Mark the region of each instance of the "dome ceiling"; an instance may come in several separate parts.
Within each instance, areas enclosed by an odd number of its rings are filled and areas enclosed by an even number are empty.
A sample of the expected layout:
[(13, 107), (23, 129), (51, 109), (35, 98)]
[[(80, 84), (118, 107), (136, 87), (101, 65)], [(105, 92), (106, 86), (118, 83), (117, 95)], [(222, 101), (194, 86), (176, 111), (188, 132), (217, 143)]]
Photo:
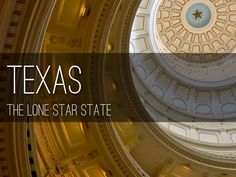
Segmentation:
[[(145, 3), (141, 3), (139, 11), (134, 23), (131, 39), (130, 51), (134, 53), (159, 53), (155, 60), (163, 66), (170, 74), (183, 82), (187, 82), (188, 85), (193, 85), (199, 87), (224, 87), (235, 82), (236, 78), (235, 66), (236, 68), (235, 55), (231, 54), (235, 52), (236, 42), (235, 38), (236, 32), (236, 5), (232, 1), (228, 1), (222, 4), (217, 1), (200, 1), (178, 1), (175, 3), (172, 1), (163, 0), (159, 1), (143, 1), (149, 3), (147, 9), (149, 16), (144, 16)], [(199, 16), (200, 17), (195, 17), (197, 11)], [(208, 18), (205, 23), (205, 18)]]
[[(235, 21), (236, 18), (235, 5), (232, 1), (225, 1), (195, 0), (185, 0), (179, 1), (161, 0), (157, 6), (156, 21), (156, 31), (157, 43), (162, 43), (165, 49), (164, 51), (168, 51), (174, 53), (190, 53), (185, 57), (180, 57), (190, 62), (207, 63), (216, 61), (220, 59), (222, 55), (210, 55), (208, 54), (225, 53), (231, 53), (235, 48), (236, 44), (235, 37), (234, 38), (236, 28)], [(199, 53), (204, 53), (209, 55), (195, 55)]]
[[(130, 42), (130, 52), (133, 53), (131, 63), (135, 85), (144, 106), (154, 121), (160, 122), (161, 126), (180, 137), (185, 137), (184, 144), (191, 147), (192, 141), (200, 143), (212, 143), (216, 146), (219, 144), (232, 144), (236, 143), (236, 124), (228, 122), (234, 120), (236, 113), (236, 70), (235, 53), (236, 43), (236, 2), (232, 1), (224, 1), (205, 0), (191, 1), (183, 0), (179, 1), (163, 0), (143, 0), (140, 5), (135, 18), (132, 30)], [(203, 147), (195, 147), (196, 150), (206, 153)], [(222, 153), (228, 156), (221, 148), (216, 154)]]
[(177, 1), (175, 4), (173, 1), (163, 0), (157, 3), (153, 11), (154, 23), (149, 27), (153, 29), (152, 44), (154, 53), (172, 53), (174, 56), (167, 54), (158, 60), (165, 64), (166, 68), (174, 76), (176, 76), (184, 82), (188, 81), (188, 83), (206, 87), (219, 86), (234, 83), (236, 74), (235, 71), (235, 58), (230, 54), (235, 51), (236, 43), (235, 37), (236, 29), (236, 8), (235, 4), (230, 1), (223, 3), (216, 1), (204, 0), (192, 1)]
[[(87, 66), (85, 71), (88, 75), (86, 95), (78, 102), (91, 102), (104, 101), (113, 103), (113, 119), (128, 118), (128, 122), (46, 122), (22, 122), (10, 124), (8, 122), (0, 124), (0, 147), (1, 155), (0, 176), (109, 176), (139, 176), (146, 177), (150, 176), (165, 177), (179, 176), (184, 177), (219, 177), (223, 176), (234, 177), (236, 166), (236, 155), (235, 151), (236, 135), (235, 123), (217, 123), (207, 124), (203, 122), (174, 122), (169, 120), (181, 118), (187, 120), (233, 118), (235, 111), (235, 89), (223, 80), (223, 88), (212, 84), (210, 89), (202, 85), (198, 87), (194, 80), (185, 78), (191, 74), (184, 74), (180, 77), (180, 68), (184, 66), (194, 69), (223, 66), (228, 67), (234, 65), (227, 60), (218, 60), (204, 63), (192, 62), (177, 57), (177, 59), (171, 57), (168, 61), (179, 62), (179, 67), (174, 67), (169, 63), (160, 63), (164, 61), (160, 55), (148, 55), (147, 53), (156, 52), (156, 41), (156, 29), (155, 19), (159, 0), (142, 0), (135, 19), (130, 44), (130, 50), (137, 53), (132, 60), (133, 78), (143, 106), (139, 100), (132, 84), (129, 61), (122, 58), (118, 60), (87, 60), (83, 65)], [(4, 52), (28, 51), (39, 52), (42, 44), (42, 52), (83, 52), (88, 51), (94, 53), (104, 51), (112, 52), (117, 51), (126, 51), (127, 41), (129, 35), (133, 14), (139, 1), (133, 0), (128, 1), (124, 0), (113, 1), (107, 0), (96, 2), (92, 0), (80, 1), (71, 0), (57, 1), (38, 0), (34, 2), (29, 0), (17, 1), (15, 5), (9, 0), (4, 2), (3, 10), (9, 18), (3, 18), (3, 29)], [(131, 121), (134, 117), (140, 119), (149, 117), (143, 105), (154, 120), (162, 123), (149, 123), (143, 122), (137, 123)], [(8, 90), (1, 89), (1, 102), (10, 100)], [(66, 100), (70, 102), (79, 101), (67, 96), (58, 95), (54, 101)], [(7, 72), (3, 72), (1, 81), (2, 85), (8, 85)], [(40, 102), (49, 102), (43, 93), (40, 97)], [(26, 96), (25, 101), (29, 103), (36, 98)], [(198, 19), (201, 11), (194, 11)], [(207, 25), (211, 22), (206, 20), (201, 26)], [(83, 16), (80, 20), (78, 13), (82, 11)], [(11, 59), (4, 56), (4, 61)], [(210, 79), (205, 77), (208, 85)], [(77, 44), (71, 46), (71, 41)], [(66, 60), (66, 64), (73, 64)], [(16, 97), (17, 101), (23, 97)], [(191, 24), (198, 27), (199, 24)], [(175, 2), (183, 2), (179, 0)]]

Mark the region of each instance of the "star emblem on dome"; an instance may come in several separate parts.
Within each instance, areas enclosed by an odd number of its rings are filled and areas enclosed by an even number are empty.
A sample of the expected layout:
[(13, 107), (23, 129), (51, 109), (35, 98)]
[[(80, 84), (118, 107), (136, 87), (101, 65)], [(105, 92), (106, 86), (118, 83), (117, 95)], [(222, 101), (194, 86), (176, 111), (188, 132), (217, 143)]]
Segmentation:
[(195, 18), (195, 20), (200, 19), (202, 19), (202, 11), (201, 11), (197, 9), (196, 9), (194, 13), (192, 14)]

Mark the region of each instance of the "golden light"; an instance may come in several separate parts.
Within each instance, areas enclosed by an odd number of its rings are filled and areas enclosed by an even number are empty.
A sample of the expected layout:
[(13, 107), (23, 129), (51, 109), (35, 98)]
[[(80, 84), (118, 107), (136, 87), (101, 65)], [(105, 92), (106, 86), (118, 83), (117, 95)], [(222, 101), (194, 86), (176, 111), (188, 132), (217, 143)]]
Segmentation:
[(182, 168), (189, 171), (190, 169), (191, 171), (191, 166), (188, 164), (186, 164), (182, 166)]
[(90, 15), (90, 8), (89, 8), (84, 5), (81, 7), (81, 17), (86, 17)]
[(117, 91), (118, 87), (118, 84), (114, 82), (112, 82), (111, 86), (112, 84), (112, 89), (113, 91)]
[(110, 43), (108, 43), (107, 46), (107, 51), (109, 52), (113, 50), (113, 45)]

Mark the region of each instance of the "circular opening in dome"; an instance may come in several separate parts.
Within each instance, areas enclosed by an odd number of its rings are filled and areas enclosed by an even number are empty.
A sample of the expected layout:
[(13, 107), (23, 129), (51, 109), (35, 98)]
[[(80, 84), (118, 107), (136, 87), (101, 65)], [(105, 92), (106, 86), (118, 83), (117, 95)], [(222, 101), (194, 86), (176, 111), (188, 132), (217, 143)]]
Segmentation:
[(212, 16), (210, 8), (206, 5), (202, 3), (196, 3), (189, 7), (186, 13), (186, 19), (189, 25), (195, 28), (202, 28), (208, 25), (210, 21)]

